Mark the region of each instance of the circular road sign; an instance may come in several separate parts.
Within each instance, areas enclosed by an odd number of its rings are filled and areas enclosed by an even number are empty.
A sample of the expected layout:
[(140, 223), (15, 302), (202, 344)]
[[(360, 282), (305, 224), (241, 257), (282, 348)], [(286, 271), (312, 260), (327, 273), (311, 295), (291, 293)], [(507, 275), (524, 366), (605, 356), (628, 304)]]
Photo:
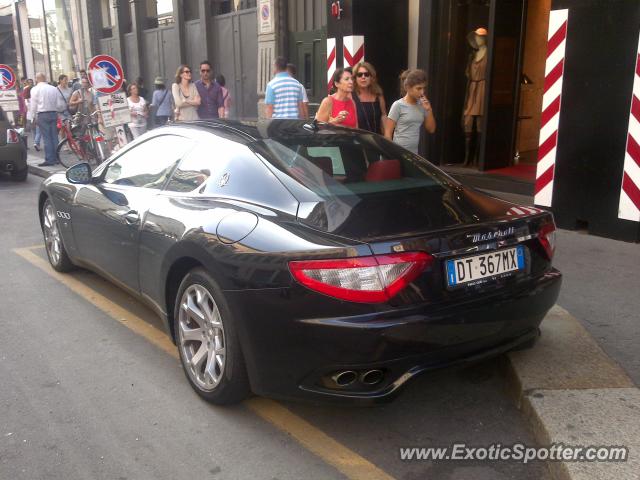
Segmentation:
[(16, 78), (15, 74), (13, 70), (10, 66), (4, 64), (0, 64), (0, 90), (8, 90), (13, 89), (16, 85)]
[(91, 59), (88, 65), (88, 77), (91, 84), (96, 90), (102, 93), (109, 94), (119, 91), (122, 87), (124, 78), (122, 68), (119, 62), (114, 58), (108, 55), (97, 55)]

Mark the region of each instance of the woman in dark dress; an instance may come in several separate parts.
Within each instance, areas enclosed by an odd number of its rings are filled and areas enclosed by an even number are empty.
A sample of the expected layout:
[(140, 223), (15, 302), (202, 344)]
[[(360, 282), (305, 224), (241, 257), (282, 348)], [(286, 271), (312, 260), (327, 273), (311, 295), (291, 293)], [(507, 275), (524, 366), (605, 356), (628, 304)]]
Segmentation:
[(387, 115), (385, 102), (382, 90), (377, 81), (377, 76), (374, 68), (369, 62), (360, 62), (354, 69), (355, 84), (354, 88), (355, 92), (353, 96), (356, 106), (359, 128), (380, 134), (384, 134), (384, 126)]

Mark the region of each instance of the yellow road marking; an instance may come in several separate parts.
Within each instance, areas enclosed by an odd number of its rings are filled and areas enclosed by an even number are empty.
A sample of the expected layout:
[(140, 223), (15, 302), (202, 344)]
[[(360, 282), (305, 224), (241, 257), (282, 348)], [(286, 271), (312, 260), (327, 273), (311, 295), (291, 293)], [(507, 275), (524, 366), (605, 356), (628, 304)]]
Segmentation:
[[(367, 460), (275, 401), (266, 398), (256, 397), (243, 402), (249, 409), (263, 419), (294, 438), (305, 448), (352, 480), (394, 480), (391, 476)], [(47, 262), (32, 251), (44, 246), (38, 245), (30, 247), (13, 249), (15, 253), (63, 284), (117, 321), (173, 357), (179, 359), (178, 351), (170, 338), (163, 332), (70, 275), (57, 272)]]

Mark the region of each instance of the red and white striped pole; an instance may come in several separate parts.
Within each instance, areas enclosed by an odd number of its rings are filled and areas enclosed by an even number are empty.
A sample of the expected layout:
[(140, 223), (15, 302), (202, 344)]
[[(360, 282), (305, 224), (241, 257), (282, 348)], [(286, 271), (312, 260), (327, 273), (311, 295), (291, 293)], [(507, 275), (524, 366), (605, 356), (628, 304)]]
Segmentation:
[(636, 66), (634, 74), (633, 90), (632, 94), (624, 166), (620, 197), (618, 217), (623, 219), (640, 222), (640, 37), (636, 57)]
[(327, 50), (326, 48), (327, 56), (327, 85), (328, 91), (330, 94), (332, 87), (332, 78), (336, 69), (336, 38), (327, 38)]
[(550, 13), (543, 99), (541, 121), (540, 139), (537, 165), (534, 204), (551, 207), (552, 203), (554, 174), (557, 151), (562, 89), (566, 46), (568, 17), (568, 9), (552, 10)]
[(353, 67), (362, 61), (364, 61), (365, 50), (364, 45), (364, 36), (358, 35), (346, 36), (343, 39), (343, 45), (344, 67)]

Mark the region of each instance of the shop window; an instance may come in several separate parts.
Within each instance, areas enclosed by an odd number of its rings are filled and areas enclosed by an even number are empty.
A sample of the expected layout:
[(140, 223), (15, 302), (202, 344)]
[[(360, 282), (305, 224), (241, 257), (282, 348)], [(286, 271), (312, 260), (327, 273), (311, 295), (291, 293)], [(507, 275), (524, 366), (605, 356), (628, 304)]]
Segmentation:
[(312, 57), (311, 53), (304, 53), (303, 80), (304, 88), (308, 90), (312, 89)]
[(183, 13), (185, 21), (198, 20), (199, 18), (199, 10), (198, 3), (194, 1), (185, 1), (183, 4)]
[(145, 28), (148, 29), (156, 28), (169, 25), (174, 23), (173, 6), (172, 0), (146, 0), (145, 24)]
[(113, 4), (112, 0), (101, 0), (100, 5), (101, 20), (102, 34), (102, 38), (108, 38), (112, 37), (113, 33), (113, 27), (114, 23), (113, 20), (115, 12), (113, 8)]
[(246, 9), (255, 8), (257, 4), (256, 0), (211, 0), (211, 11), (212, 15), (221, 15), (229, 13)]

